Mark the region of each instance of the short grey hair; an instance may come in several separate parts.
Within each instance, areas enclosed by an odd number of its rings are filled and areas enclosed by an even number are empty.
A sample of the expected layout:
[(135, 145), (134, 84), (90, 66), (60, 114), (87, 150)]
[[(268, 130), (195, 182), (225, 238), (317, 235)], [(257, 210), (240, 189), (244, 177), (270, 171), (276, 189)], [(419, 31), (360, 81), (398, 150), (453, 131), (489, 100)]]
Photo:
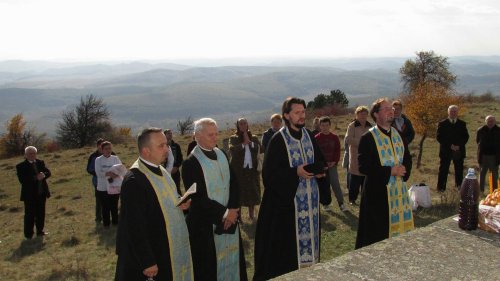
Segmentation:
[(448, 112), (450, 112), (450, 110), (454, 109), (458, 110), (460, 108), (456, 105), (450, 105), (448, 108)]
[(26, 154), (30, 151), (35, 151), (33, 152), (37, 153), (37, 148), (33, 146), (27, 146), (25, 149), (25, 154)]
[(491, 115), (489, 115), (485, 117), (485, 122), (489, 121), (487, 120), (491, 118), (495, 120), (496, 122), (496, 120), (495, 116)]
[(217, 124), (215, 120), (211, 118), (201, 118), (201, 119), (194, 121), (194, 133), (200, 132), (205, 128), (210, 125), (216, 126), (217, 128)]

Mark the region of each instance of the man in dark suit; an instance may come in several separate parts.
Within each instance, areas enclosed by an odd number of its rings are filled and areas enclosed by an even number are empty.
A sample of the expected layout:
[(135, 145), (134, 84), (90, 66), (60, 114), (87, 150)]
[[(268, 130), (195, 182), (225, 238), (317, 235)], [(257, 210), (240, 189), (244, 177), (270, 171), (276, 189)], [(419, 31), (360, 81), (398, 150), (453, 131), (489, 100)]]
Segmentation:
[[(406, 115), (402, 113), (403, 108), (403, 104), (400, 100), (396, 100), (392, 102), (392, 106), (394, 110), (394, 119), (391, 126), (396, 128), (402, 139), (405, 147), (405, 150), (409, 152), (409, 147), (410, 143), (414, 140), (415, 135), (415, 131), (411, 122)], [(410, 177), (412, 168), (412, 157), (410, 153), (409, 154), (410, 160), (408, 161), (406, 167), (405, 165), (406, 171), (405, 178), (407, 179)]]
[(173, 140), (173, 133), (171, 129), (166, 129), (164, 133), (167, 139), (167, 142), (171, 150), (174, 157), (174, 160), (173, 167), (171, 171), (171, 176), (175, 183), (178, 192), (180, 196), (182, 193), (180, 189), (180, 183), (181, 179), (180, 168), (182, 164), (183, 160), (183, 157), (180, 145)]
[(443, 120), (438, 123), (437, 136), (437, 140), (440, 144), (440, 150), (439, 152), (440, 162), (437, 189), (440, 193), (446, 190), (447, 177), (451, 161), (453, 161), (455, 173), (455, 184), (458, 188), (461, 186), (463, 177), (463, 170), (464, 160), (466, 156), (466, 151), (465, 146), (469, 138), (469, 135), (467, 130), (466, 123), (462, 120), (458, 119), (458, 106), (452, 104), (448, 109), (448, 118)]
[(21, 184), (21, 196), (20, 200), (24, 202), (25, 209), (24, 224), (24, 234), (27, 239), (32, 239), (34, 232), (32, 227), (36, 226), (36, 232), (37, 236), (42, 236), (46, 234), (44, 231), (46, 199), (50, 197), (50, 194), (46, 180), (51, 174), (50, 170), (45, 165), (44, 161), (37, 159), (37, 149), (33, 146), (28, 146), (25, 150), (25, 160), (17, 165), (16, 166), (17, 174), (19, 181)]

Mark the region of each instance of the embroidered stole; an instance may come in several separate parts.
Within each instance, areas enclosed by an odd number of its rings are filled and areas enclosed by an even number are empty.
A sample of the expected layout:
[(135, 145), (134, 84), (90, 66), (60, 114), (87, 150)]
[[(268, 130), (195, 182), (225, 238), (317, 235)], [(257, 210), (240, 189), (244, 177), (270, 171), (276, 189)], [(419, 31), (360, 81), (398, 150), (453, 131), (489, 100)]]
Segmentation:
[(164, 217), (170, 252), (170, 256), (173, 280), (183, 280), (187, 281), (194, 280), (190, 246), (188, 231), (183, 212), (176, 205), (179, 196), (176, 190), (176, 186), (169, 173), (160, 165), (163, 176), (159, 176), (151, 171), (138, 159), (130, 168), (136, 168), (144, 174), (151, 184), (156, 194)]
[[(317, 181), (314, 177), (308, 180), (300, 177), (294, 201), (295, 209), (295, 224), (297, 248), (298, 265), (299, 269), (307, 267), (319, 262), (319, 193)], [(290, 167), (297, 167), (303, 164), (310, 164), (314, 163), (314, 149), (309, 135), (306, 129), (302, 127), (302, 138), (298, 140), (291, 136), (288, 127), (285, 126), (279, 131), (284, 139), (286, 145)]]
[[(230, 186), (230, 174), (229, 165), (226, 157), (220, 149), (214, 148), (217, 156), (217, 160), (213, 160), (207, 157), (198, 145), (193, 149), (192, 153), (199, 162), (202, 168), (208, 195), (209, 198), (216, 201), (222, 205), (227, 206), (229, 198)], [(235, 234), (225, 234), (218, 235), (214, 234), (214, 239), (216, 251), (217, 265), (217, 280), (240, 280), (239, 251), (239, 229), (237, 226)], [(215, 226), (212, 227), (215, 231)]]
[[(409, 196), (406, 184), (402, 179), (402, 177), (391, 176), (386, 187), (388, 196), (389, 218), (389, 237), (397, 236), (403, 233), (414, 229), (414, 224), (411, 206), (409, 200)], [(395, 129), (391, 129), (391, 135), (390, 137), (381, 132), (377, 125), (369, 129), (374, 138), (377, 148), (381, 165), (392, 167), (396, 165), (402, 165), (404, 154), (404, 145), (401, 136)]]

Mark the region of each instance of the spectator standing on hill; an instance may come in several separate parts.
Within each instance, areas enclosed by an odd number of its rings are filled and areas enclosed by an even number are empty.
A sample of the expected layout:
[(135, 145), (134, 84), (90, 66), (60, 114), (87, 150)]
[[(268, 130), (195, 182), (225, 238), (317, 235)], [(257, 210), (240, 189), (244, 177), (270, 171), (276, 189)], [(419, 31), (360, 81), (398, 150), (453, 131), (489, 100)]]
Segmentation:
[(51, 176), (51, 172), (46, 166), (43, 160), (37, 159), (37, 149), (33, 146), (29, 146), (25, 148), (25, 160), (22, 162), (16, 165), (16, 170), (18, 179), (21, 184), (21, 195), (20, 200), (24, 202), (25, 211), (24, 220), (24, 236), (28, 239), (32, 239), (34, 232), (34, 225), (36, 228), (36, 236), (42, 236), (48, 234), (44, 231), (45, 219), (45, 213), (46, 199), (51, 197), (47, 182), (46, 180)]
[(437, 141), (439, 142), (440, 146), (439, 154), (440, 160), (437, 189), (440, 193), (446, 191), (447, 178), (451, 161), (453, 161), (455, 174), (455, 187), (460, 188), (463, 178), (464, 160), (466, 156), (466, 148), (465, 146), (468, 141), (469, 137), (468, 131), (466, 126), (466, 122), (458, 118), (459, 107), (455, 105), (450, 105), (448, 109), (448, 117), (438, 123), (437, 136)]
[(356, 205), (356, 201), (358, 197), (360, 189), (363, 186), (365, 177), (359, 170), (358, 163), (358, 149), (359, 143), (361, 136), (369, 130), (373, 126), (367, 121), (368, 115), (368, 108), (365, 106), (358, 106), (355, 111), (355, 120), (349, 124), (347, 130), (345, 140), (349, 148), (349, 172), (350, 176), (349, 187), (349, 201), (351, 205)]
[(260, 174), (257, 169), (258, 163), (258, 157), (260, 153), (261, 146), (257, 137), (252, 135), (249, 129), (248, 121), (244, 118), (239, 118), (236, 123), (236, 133), (229, 138), (230, 164), (238, 182), (239, 189), (240, 205), (248, 207), (250, 220), (253, 222), (255, 218), (254, 209), (255, 205), (259, 205), (261, 200), (260, 189)]
[(176, 185), (178, 193), (181, 194), (180, 185), (181, 180), (180, 169), (181, 166), (183, 161), (183, 157), (180, 145), (173, 140), (173, 134), (171, 129), (168, 129), (164, 132), (167, 139), (167, 142), (172, 152), (173, 158), (173, 166), (171, 172), (171, 176), (173, 179)]
[(359, 171), (366, 175), (365, 182), (361, 198), (358, 228), (355, 247), (357, 249), (388, 238), (413, 230), (414, 226), (412, 210), (406, 185), (406, 166), (410, 160), (409, 153), (405, 148), (404, 141), (397, 131), (391, 127), (394, 117), (394, 111), (390, 102), (384, 98), (379, 98), (373, 104), (369, 114), (377, 124), (361, 136), (358, 149)]
[(326, 179), (319, 183), (316, 179), (324, 177), (324, 159), (313, 135), (305, 127), (305, 114), (306, 105), (304, 100), (290, 97), (285, 100), (282, 107), (282, 113), (286, 126), (282, 128), (270, 140), (265, 156), (263, 168), (263, 182), (265, 187), (262, 202), (258, 216), (255, 239), (255, 281), (267, 280), (292, 271), (314, 265), (320, 261), (320, 219), (319, 204), (329, 204), (321, 194), (331, 194)]
[(238, 221), (240, 208), (238, 183), (225, 154), (222, 150), (216, 147), (217, 142), (218, 130), (216, 122), (210, 118), (203, 118), (194, 122), (194, 131), (197, 144), (184, 162), (182, 168), (182, 175), (185, 186), (190, 186), (196, 182), (197, 192), (191, 195), (192, 203), (186, 219), (188, 227), (192, 253), (195, 279), (211, 281), (220, 280), (247, 280), (246, 265)]
[(183, 211), (188, 209), (190, 205), (190, 200), (177, 206), (179, 196), (176, 191), (175, 183), (162, 165), (168, 153), (167, 140), (161, 128), (146, 128), (137, 137), (139, 156), (131, 167), (122, 184), (120, 218), (120, 222), (117, 233), (116, 250), (118, 257), (115, 276), (115, 281), (139, 281), (153, 278), (157, 281), (184, 280), (189, 281), (194, 279), (188, 231), (185, 221)]
[(188, 145), (187, 151), (186, 155), (189, 156), (194, 148), (197, 144), (197, 143), (195, 139), (194, 135), (193, 134), (192, 140)]
[(111, 222), (114, 226), (118, 224), (118, 207), (119, 195), (114, 192), (110, 192), (110, 186), (115, 185), (114, 180), (118, 181), (121, 180), (119, 175), (110, 171), (109, 170), (115, 165), (122, 164), (120, 160), (116, 155), (112, 155), (112, 144), (108, 141), (104, 141), (101, 146), (102, 155), (96, 158), (95, 163), (95, 174), (96, 172), (98, 182), (97, 187), (98, 196), (102, 207), (102, 211), (103, 227), (108, 228)]
[(105, 141), (101, 138), (99, 138), (96, 142), (96, 150), (89, 156), (87, 164), (87, 172), (92, 175), (92, 183), (94, 187), (95, 202), (95, 221), (99, 223), (102, 221), (102, 207), (100, 201), (98, 197), (97, 186), (97, 176), (95, 172), (95, 159), (100, 156), (102, 155), (101, 146), (101, 144)]
[(415, 135), (415, 131), (411, 122), (406, 115), (402, 113), (403, 109), (403, 105), (400, 100), (396, 100), (391, 103), (394, 109), (394, 120), (391, 125), (398, 130), (398, 132), (407, 146), (414, 140)]
[(267, 131), (263, 133), (262, 140), (262, 146), (261, 153), (265, 153), (266, 148), (271, 138), (282, 126), (282, 118), (280, 114), (274, 114), (271, 116), (270, 123), (271, 121), (271, 126)]
[(411, 122), (406, 115), (402, 113), (403, 109), (403, 105), (400, 100), (396, 100), (391, 103), (394, 109), (394, 120), (392, 123), (392, 127), (397, 128), (398, 132), (402, 138), (405, 145), (405, 149), (409, 152), (410, 158), (410, 162), (409, 160), (408, 165), (406, 168), (406, 177), (408, 180), (411, 174), (412, 166), (411, 152), (410, 154), (409, 147), (410, 143), (414, 140), (415, 135), (415, 131)]
[(313, 137), (314, 136), (320, 132), (320, 127), (319, 129), (320, 122), (319, 117), (315, 117), (313, 120), (311, 133), (312, 133)]
[(346, 187), (347, 191), (349, 190), (350, 182), (349, 163), (349, 147), (346, 141), (346, 138), (344, 138), (344, 153), (342, 161), (342, 166), (345, 170), (346, 168)]
[[(329, 117), (325, 116), (320, 118), (320, 132), (315, 137), (316, 141), (322, 152), (326, 162), (326, 168), (328, 172), (327, 176), (338, 203), (339, 207), (342, 211), (346, 211), (347, 209), (344, 203), (343, 195), (341, 189), (338, 176), (337, 166), (339, 162), (340, 158), (340, 142), (339, 138), (335, 133), (330, 131), (331, 125), (331, 121)], [(325, 210), (330, 210), (329, 205), (324, 205)]]
[(500, 162), (500, 127), (497, 126), (495, 116), (490, 115), (485, 118), (485, 125), (477, 129), (476, 142), (478, 146), (478, 161), (481, 170), (480, 175), (480, 188), (483, 193), (484, 191), (485, 181), (488, 170), (492, 172), (493, 181), (492, 179), (493, 190), (498, 188), (498, 169)]

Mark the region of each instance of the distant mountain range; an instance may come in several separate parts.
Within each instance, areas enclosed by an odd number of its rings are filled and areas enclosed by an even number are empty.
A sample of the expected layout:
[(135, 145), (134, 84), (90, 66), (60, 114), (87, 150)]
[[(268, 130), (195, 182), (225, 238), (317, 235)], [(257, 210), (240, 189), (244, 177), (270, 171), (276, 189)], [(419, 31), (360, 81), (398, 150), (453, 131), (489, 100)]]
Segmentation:
[[(310, 100), (319, 93), (327, 93), (333, 89), (340, 89), (346, 93), (350, 101), (350, 105), (365, 104), (380, 96), (397, 96), (401, 90), (399, 69), (407, 58), (354, 58), (350, 59), (330, 59), (245, 61), (233, 60), (217, 61), (141, 62), (63, 63), (39, 61), (0, 61), (0, 123), (4, 123), (17, 113), (23, 113), (27, 121), (41, 131), (53, 134), (62, 111), (79, 102), (81, 96), (92, 94), (103, 98), (110, 110), (115, 124), (132, 127), (135, 131), (145, 126), (175, 127), (176, 122), (189, 116), (194, 118), (209, 116), (216, 118), (223, 127), (233, 123), (236, 117), (245, 116), (254, 122), (266, 120), (270, 113), (280, 111), (279, 106), (286, 96), (297, 96)], [(489, 91), (500, 96), (500, 56), (485, 57), (453, 57), (449, 59), (452, 71), (458, 76), (457, 90), (462, 93), (473, 92), (479, 94)]]

